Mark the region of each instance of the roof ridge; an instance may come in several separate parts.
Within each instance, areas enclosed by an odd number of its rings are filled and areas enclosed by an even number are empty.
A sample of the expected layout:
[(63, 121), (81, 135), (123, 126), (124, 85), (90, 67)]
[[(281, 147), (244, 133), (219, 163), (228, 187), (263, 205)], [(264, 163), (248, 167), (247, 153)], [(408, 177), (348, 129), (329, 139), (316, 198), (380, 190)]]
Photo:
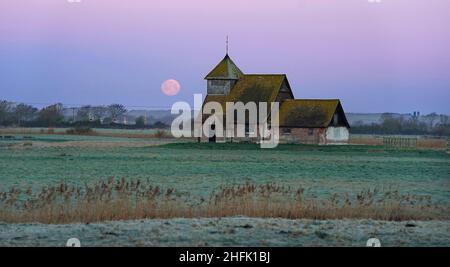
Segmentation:
[(288, 76), (285, 74), (244, 74), (244, 76)]
[(334, 99), (287, 99), (284, 101), (340, 101), (340, 99), (336, 99), (338, 98)]

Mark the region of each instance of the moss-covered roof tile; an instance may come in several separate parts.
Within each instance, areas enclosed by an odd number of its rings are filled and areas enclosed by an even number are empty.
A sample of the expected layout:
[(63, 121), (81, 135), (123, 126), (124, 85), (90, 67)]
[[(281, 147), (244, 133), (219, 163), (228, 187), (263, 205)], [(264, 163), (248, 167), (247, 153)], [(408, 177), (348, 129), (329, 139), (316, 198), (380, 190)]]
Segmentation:
[(205, 79), (233, 79), (238, 80), (243, 74), (243, 72), (241, 71), (227, 54), (222, 61), (220, 61), (218, 65), (209, 73), (206, 75)]
[[(226, 103), (230, 102), (234, 103), (238, 102), (242, 102), (245, 104), (249, 102), (255, 102), (257, 105), (261, 102), (265, 102), (269, 103), (274, 102), (286, 77), (284, 74), (248, 74), (241, 76), (241, 77), (228, 95), (207, 95), (204, 101), (204, 104), (213, 101), (220, 103), (225, 114), (226, 110)], [(268, 107), (268, 111), (270, 111), (270, 104)]]
[(323, 99), (296, 99), (294, 100), (286, 100), (281, 104), (279, 112), (279, 123), (281, 127), (328, 127), (332, 120), (335, 113), (340, 105), (340, 100), (336, 99), (331, 99), (327, 100)]

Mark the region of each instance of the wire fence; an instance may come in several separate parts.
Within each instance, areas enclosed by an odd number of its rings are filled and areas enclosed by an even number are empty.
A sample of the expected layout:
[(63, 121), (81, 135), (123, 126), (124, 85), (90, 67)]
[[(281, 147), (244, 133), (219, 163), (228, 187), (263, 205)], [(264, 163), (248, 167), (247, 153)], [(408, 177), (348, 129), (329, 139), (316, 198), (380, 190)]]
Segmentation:
[(387, 147), (394, 148), (417, 148), (417, 146), (418, 138), (393, 137), (383, 137), (383, 145)]

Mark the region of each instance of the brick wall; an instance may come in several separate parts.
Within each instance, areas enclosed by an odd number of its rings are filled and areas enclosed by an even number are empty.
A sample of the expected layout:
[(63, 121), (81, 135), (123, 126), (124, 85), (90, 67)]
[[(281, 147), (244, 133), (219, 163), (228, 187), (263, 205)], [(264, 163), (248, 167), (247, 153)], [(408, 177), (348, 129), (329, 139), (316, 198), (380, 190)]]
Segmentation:
[(326, 130), (325, 128), (280, 128), (280, 142), (285, 143), (292, 143), (315, 144), (325, 144), (326, 142), (325, 134)]

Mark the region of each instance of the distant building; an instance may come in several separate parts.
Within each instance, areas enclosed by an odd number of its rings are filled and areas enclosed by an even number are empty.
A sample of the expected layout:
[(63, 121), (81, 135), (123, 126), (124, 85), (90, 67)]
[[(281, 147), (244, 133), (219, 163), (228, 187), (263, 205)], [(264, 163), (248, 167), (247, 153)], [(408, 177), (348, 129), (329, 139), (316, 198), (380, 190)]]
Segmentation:
[[(242, 102), (245, 104), (249, 102), (265, 102), (269, 103), (276, 102), (280, 103), (279, 115), (280, 121), (280, 142), (286, 142), (299, 143), (322, 144), (347, 143), (349, 138), (349, 124), (342, 106), (339, 99), (334, 99), (329, 100), (321, 99), (294, 99), (286, 74), (245, 74), (241, 71), (227, 54), (223, 59), (205, 78), (207, 82), (207, 94), (203, 104), (213, 101), (221, 103), (224, 110), (226, 102)], [(215, 142), (240, 141), (243, 139), (252, 140), (251, 138), (216, 138), (210, 138), (209, 141)], [(247, 122), (245, 126), (248, 133), (257, 128), (250, 126)], [(209, 140), (205, 136), (204, 141)], [(255, 138), (254, 141), (260, 140)]]

